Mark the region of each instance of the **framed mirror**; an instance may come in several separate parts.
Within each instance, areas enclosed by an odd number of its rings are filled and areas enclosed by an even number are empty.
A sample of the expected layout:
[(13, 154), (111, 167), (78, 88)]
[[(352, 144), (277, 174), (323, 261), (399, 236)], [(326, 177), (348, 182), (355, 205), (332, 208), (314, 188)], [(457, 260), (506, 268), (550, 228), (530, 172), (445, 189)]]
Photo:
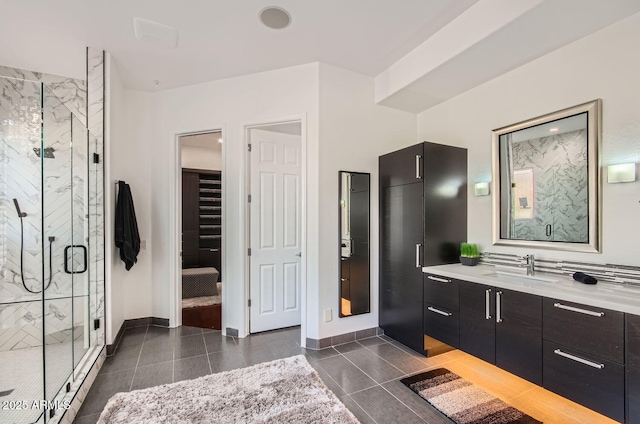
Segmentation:
[(493, 244), (584, 252), (600, 252), (601, 248), (601, 170), (599, 157), (601, 124), (601, 99), (555, 112), (493, 131)]
[(340, 251), (339, 314), (341, 318), (370, 312), (370, 173), (339, 171), (339, 231)]

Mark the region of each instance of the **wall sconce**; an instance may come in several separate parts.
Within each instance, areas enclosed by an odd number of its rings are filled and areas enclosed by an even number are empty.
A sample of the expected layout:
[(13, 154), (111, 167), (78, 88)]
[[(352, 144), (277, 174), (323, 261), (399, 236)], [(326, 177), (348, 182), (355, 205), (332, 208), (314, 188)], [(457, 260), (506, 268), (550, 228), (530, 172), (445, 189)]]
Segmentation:
[(612, 183), (631, 182), (635, 181), (636, 165), (635, 163), (627, 163), (625, 164), (609, 165), (607, 168), (607, 182)]
[(486, 196), (490, 194), (489, 186), (489, 182), (480, 182), (474, 184), (474, 192), (475, 196)]

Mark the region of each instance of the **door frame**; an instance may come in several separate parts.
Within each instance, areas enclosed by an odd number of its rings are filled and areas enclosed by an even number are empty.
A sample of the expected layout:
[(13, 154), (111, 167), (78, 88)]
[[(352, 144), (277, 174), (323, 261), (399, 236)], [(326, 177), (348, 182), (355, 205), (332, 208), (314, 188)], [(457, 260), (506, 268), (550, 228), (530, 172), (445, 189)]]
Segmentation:
[[(169, 327), (177, 327), (182, 325), (182, 297), (181, 272), (182, 268), (181, 259), (181, 237), (177, 235), (182, 233), (182, 155), (180, 138), (185, 136), (203, 134), (215, 132), (220, 132), (224, 141), (225, 138), (226, 128), (216, 128), (216, 129), (193, 131), (179, 133), (175, 134), (174, 143), (174, 190), (173, 213), (174, 221), (173, 230), (171, 236), (170, 250), (172, 259), (171, 264), (173, 278), (170, 281), (170, 298)], [(223, 141), (221, 154), (222, 158), (222, 224), (223, 222), (222, 234), (226, 234), (225, 221), (224, 217), (226, 213), (226, 185), (224, 173), (226, 167), (225, 144)], [(226, 290), (222, 291), (222, 310), (221, 325), (224, 331), (225, 325), (225, 321)], [(221, 253), (221, 260), (222, 268), (226, 269), (226, 250), (223, 245)]]
[[(307, 294), (307, 221), (306, 216), (307, 204), (307, 114), (299, 114), (286, 117), (249, 123), (244, 125), (244, 145), (248, 146), (250, 139), (250, 130), (280, 124), (300, 122), (301, 128), (301, 206), (301, 250), (302, 254), (301, 261), (300, 302), (301, 324), (301, 346), (306, 347), (306, 328)], [(245, 225), (244, 250), (246, 253), (250, 247), (250, 210), (248, 202), (243, 202), (242, 210)], [(243, 174), (245, 194), (250, 193), (251, 181), (251, 164), (249, 151), (246, 147), (243, 166), (245, 170)], [(251, 293), (250, 288), (250, 258), (247, 253), (245, 257), (245, 269), (244, 304), (248, 305)], [(244, 333), (250, 335), (250, 309), (246, 306)]]

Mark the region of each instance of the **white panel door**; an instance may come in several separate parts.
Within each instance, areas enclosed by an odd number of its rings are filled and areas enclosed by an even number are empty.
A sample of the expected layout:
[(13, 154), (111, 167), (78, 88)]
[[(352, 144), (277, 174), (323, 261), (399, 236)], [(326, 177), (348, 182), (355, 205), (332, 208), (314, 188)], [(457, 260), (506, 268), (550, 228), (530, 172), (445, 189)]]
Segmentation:
[(250, 173), (250, 246), (251, 250), (250, 263), (250, 332), (253, 333), (297, 325), (301, 323), (300, 301), (301, 261), (301, 140), (300, 136), (257, 130), (252, 130), (251, 134)]

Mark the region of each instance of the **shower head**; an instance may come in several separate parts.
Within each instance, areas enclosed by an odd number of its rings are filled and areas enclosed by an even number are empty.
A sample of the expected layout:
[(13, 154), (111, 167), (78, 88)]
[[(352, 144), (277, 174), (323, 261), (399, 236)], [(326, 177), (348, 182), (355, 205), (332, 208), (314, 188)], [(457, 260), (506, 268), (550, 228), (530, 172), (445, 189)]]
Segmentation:
[[(52, 147), (48, 147), (44, 149), (44, 158), (55, 158), (54, 151), (55, 151)], [(34, 151), (37, 156), (37, 157), (41, 157), (41, 149), (39, 148), (33, 148)]]
[(15, 207), (19, 217), (22, 218), (27, 216), (27, 214), (26, 213), (21, 211), (18, 201), (15, 197), (13, 200), (14, 204)]

